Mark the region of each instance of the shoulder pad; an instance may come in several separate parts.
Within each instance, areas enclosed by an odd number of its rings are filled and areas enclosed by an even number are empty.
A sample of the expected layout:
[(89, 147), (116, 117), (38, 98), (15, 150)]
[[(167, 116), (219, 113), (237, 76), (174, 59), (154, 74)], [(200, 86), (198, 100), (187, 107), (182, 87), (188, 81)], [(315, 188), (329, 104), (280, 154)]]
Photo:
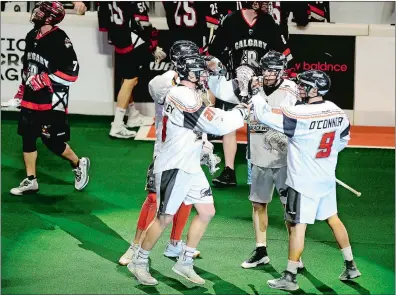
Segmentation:
[(187, 87), (179, 85), (180, 86), (174, 87), (169, 91), (169, 92), (167, 96), (167, 100), (175, 105), (175, 107), (179, 109), (180, 111), (185, 112), (193, 113), (197, 111), (201, 108), (202, 104), (202, 100), (197, 96), (196, 91), (193, 90)]

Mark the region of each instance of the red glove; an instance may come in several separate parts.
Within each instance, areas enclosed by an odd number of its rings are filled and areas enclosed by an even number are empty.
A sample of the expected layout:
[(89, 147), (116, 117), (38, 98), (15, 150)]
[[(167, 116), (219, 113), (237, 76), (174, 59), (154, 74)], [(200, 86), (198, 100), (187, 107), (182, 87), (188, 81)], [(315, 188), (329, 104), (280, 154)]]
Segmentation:
[(42, 72), (44, 73), (39, 74), (29, 77), (26, 83), (33, 91), (38, 91), (44, 88), (44, 87), (48, 87), (50, 92), (53, 93), (53, 90), (51, 81), (48, 75), (49, 74)]
[(23, 99), (24, 91), (25, 90), (25, 86), (24, 84), (20, 84), (19, 87), (17, 94), (14, 97), (14, 99)]
[(155, 28), (153, 28), (150, 35), (150, 43), (149, 50), (150, 48), (151, 52), (154, 52), (156, 48), (158, 45), (158, 39), (159, 31)]

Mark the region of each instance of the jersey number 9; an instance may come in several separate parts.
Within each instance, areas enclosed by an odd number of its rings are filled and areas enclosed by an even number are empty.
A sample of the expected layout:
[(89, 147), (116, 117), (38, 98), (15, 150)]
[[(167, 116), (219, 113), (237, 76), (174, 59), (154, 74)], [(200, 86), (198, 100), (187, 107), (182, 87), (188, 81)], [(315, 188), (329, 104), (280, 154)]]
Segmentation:
[(335, 131), (331, 132), (323, 134), (319, 147), (319, 150), (316, 155), (316, 158), (326, 158), (330, 156), (333, 143), (335, 136)]

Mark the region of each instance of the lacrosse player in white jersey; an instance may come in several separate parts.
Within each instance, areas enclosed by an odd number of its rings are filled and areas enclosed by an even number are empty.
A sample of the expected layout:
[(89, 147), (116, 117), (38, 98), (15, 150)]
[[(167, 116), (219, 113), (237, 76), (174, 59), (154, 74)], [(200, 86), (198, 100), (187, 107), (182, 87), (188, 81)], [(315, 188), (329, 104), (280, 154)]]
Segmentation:
[[(155, 158), (159, 151), (162, 139), (162, 130), (163, 106), (166, 95), (170, 89), (180, 82), (178, 75), (174, 70), (169, 70), (163, 74), (155, 77), (149, 82), (149, 92), (155, 103), (155, 108), (156, 114), (155, 119), (156, 139), (154, 146), (153, 161), (149, 166), (147, 175), (146, 188), (148, 195), (143, 204), (140, 212), (137, 226), (134, 238), (130, 246), (118, 261), (122, 265), (127, 265), (131, 262), (133, 257), (138, 250), (145, 231), (154, 219), (157, 211), (157, 205), (155, 183), (153, 170)], [(184, 244), (181, 239), (182, 234), (190, 213), (192, 205), (186, 205), (182, 204), (177, 212), (174, 216), (170, 239), (167, 244), (164, 255), (171, 258), (178, 257), (182, 250)], [(199, 54), (199, 48), (195, 43), (185, 40), (179, 40), (172, 45), (169, 54), (170, 59), (174, 67), (176, 67), (178, 58), (183, 55), (194, 54)], [(201, 157), (201, 165), (207, 165), (212, 175), (220, 168), (215, 167), (220, 162), (220, 158), (213, 153), (214, 147), (203, 135), (203, 145)], [(194, 256), (195, 257), (200, 255), (200, 251), (195, 251)]]
[(242, 127), (249, 112), (245, 105), (241, 105), (230, 111), (226, 111), (206, 106), (209, 102), (203, 100), (202, 92), (197, 89), (200, 83), (205, 83), (207, 79), (207, 66), (205, 60), (199, 55), (180, 56), (176, 70), (181, 81), (176, 87), (171, 88), (165, 99), (162, 132), (162, 142), (154, 164), (155, 181), (158, 201), (158, 216), (149, 228), (138, 252), (128, 267), (141, 284), (148, 285), (155, 285), (159, 283), (149, 272), (148, 258), (152, 249), (182, 203), (187, 204), (194, 204), (198, 214), (193, 218), (188, 232), (186, 244), (176, 263), (172, 269), (176, 273), (196, 284), (204, 284), (205, 280), (195, 273), (193, 266), (193, 256), (197, 246), (215, 212), (211, 188), (200, 165), (202, 142), (200, 138), (200, 133), (204, 132), (216, 135), (224, 135)]
[(290, 226), (288, 265), (280, 278), (267, 281), (271, 288), (291, 291), (299, 289), (296, 278), (300, 257), (303, 251), (305, 235), (307, 224), (312, 224), (317, 220), (326, 220), (332, 231), (344, 257), (345, 269), (338, 278), (343, 281), (353, 279), (361, 275), (355, 264), (347, 231), (337, 214), (335, 171), (338, 155), (346, 146), (350, 138), (350, 123), (344, 111), (330, 101), (324, 101), (323, 96), (330, 90), (330, 79), (323, 71), (311, 71), (302, 72), (297, 78), (300, 96), (304, 104), (289, 107), (273, 108), (259, 94), (252, 97), (252, 113), (257, 120), (280, 132), (284, 133), (288, 138), (287, 173), (287, 200), (285, 214), (285, 219)]
[[(250, 258), (245, 261), (240, 265), (244, 268), (254, 268), (261, 264), (267, 264), (270, 260), (267, 253), (267, 241), (266, 234), (268, 223), (268, 205), (272, 200), (274, 189), (276, 187), (282, 203), (284, 207), (286, 203), (286, 178), (287, 136), (255, 120), (250, 120), (250, 141), (251, 171), (251, 182), (249, 199), (252, 203), (253, 209), (253, 223), (256, 239), (256, 247)], [(283, 107), (294, 106), (298, 100), (298, 91), (297, 86), (293, 81), (281, 79), (287, 66), (287, 59), (283, 54), (275, 51), (270, 51), (261, 58), (259, 66), (262, 73), (262, 87), (258, 93), (271, 107)], [(304, 267), (301, 262), (300, 268)]]

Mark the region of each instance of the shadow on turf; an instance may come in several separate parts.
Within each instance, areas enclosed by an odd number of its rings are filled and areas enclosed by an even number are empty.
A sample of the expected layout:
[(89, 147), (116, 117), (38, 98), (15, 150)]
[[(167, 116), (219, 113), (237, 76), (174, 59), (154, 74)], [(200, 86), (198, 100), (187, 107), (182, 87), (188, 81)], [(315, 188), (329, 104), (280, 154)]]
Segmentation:
[[(185, 285), (178, 280), (174, 278), (166, 276), (150, 266), (150, 272), (154, 278), (155, 278), (160, 282), (158, 283), (163, 283), (176, 290), (186, 295), (193, 294), (206, 294), (207, 289), (203, 287), (195, 285), (191, 287)], [(139, 284), (132, 274), (128, 270), (126, 266), (117, 265), (117, 271), (121, 273), (134, 281), (136, 284), (134, 287), (148, 294), (160, 294), (155, 286), (147, 286)]]
[[(246, 295), (250, 294), (235, 285), (222, 279), (218, 276), (215, 274), (202, 269), (194, 265), (194, 268), (198, 275), (199, 275), (204, 279), (213, 283), (213, 287), (215, 294), (230, 294)], [(174, 258), (169, 258), (170, 260), (175, 261), (177, 260)], [(195, 293), (198, 294), (205, 294), (203, 293)]]
[(369, 295), (371, 294), (369, 290), (363, 287), (359, 284), (357, 282), (351, 281), (343, 281), (344, 284), (349, 286), (357, 291), (359, 294), (364, 295)]

